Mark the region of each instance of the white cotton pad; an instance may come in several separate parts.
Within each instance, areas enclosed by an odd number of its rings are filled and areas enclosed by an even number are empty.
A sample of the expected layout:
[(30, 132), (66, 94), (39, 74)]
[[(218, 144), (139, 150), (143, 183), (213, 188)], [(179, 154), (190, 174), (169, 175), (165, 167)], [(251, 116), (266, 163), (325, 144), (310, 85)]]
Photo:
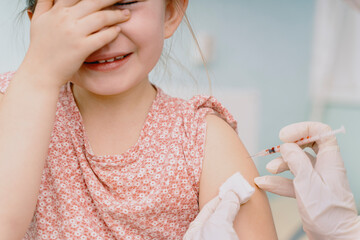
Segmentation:
[(244, 178), (239, 172), (237, 172), (229, 178), (227, 180), (220, 188), (219, 195), (220, 199), (224, 199), (223, 198), (228, 191), (231, 191), (235, 193), (239, 197), (240, 203), (240, 204), (244, 204), (248, 201), (255, 191), (255, 190)]

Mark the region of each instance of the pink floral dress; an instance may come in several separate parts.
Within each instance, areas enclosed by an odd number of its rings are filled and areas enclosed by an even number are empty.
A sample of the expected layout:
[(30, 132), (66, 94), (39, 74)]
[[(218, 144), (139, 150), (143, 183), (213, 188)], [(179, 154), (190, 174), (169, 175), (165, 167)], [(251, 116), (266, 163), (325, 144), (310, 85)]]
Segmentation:
[[(137, 143), (125, 152), (119, 155), (95, 156), (87, 138), (80, 112), (75, 102), (70, 82), (62, 87), (57, 105), (56, 118), (49, 147), (49, 152), (42, 175), (37, 204), (32, 221), (24, 239), (182, 239), (190, 223), (198, 213), (199, 182), (204, 154), (206, 127), (205, 114), (216, 114), (224, 119), (236, 130), (236, 122), (226, 109), (213, 97), (197, 96), (188, 101), (171, 97), (158, 88), (156, 97), (147, 116)], [(0, 75), (0, 92), (4, 93), (14, 72)]]

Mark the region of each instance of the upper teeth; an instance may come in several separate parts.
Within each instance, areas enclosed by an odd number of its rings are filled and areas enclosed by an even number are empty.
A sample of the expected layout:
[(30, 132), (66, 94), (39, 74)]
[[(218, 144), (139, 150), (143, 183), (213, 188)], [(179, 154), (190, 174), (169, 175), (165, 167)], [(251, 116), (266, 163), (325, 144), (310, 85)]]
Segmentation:
[(106, 60), (100, 60), (96, 62), (103, 63), (108, 62), (112, 62), (116, 60), (122, 59), (126, 56), (119, 56), (114, 58)]

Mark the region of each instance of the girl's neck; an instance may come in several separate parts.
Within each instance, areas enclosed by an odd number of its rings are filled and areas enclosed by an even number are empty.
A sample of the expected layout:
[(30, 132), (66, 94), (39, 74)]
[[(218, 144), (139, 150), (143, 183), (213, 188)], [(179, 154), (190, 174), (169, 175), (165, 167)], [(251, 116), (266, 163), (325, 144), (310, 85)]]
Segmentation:
[(81, 114), (86, 131), (86, 135), (93, 152), (97, 155), (117, 155), (126, 151), (138, 141), (145, 121), (152, 104), (156, 96), (156, 89), (146, 80), (128, 90), (120, 94), (111, 96), (100, 96), (92, 93), (76, 85), (73, 85), (73, 93)]
[(116, 95), (108, 96), (103, 96), (94, 94), (76, 85), (72, 85), (73, 94), (79, 109), (81, 113), (83, 118), (91, 117), (118, 120), (122, 119), (127, 116), (132, 115), (137, 115), (148, 111), (152, 103), (156, 96), (156, 90), (148, 80), (145, 80), (125, 92)]

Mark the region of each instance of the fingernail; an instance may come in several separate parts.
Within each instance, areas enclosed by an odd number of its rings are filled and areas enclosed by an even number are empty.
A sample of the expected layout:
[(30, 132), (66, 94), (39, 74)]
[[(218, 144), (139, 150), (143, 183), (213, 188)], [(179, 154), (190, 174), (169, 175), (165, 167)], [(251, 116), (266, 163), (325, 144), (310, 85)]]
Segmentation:
[(260, 185), (264, 182), (262, 177), (256, 177), (254, 180), (255, 183), (258, 187)]
[(128, 9), (124, 9), (126, 10), (123, 10), (123, 15), (127, 17), (130, 15), (130, 11)]
[(275, 162), (272, 161), (270, 162), (266, 165), (266, 168), (270, 173), (277, 174), (278, 169), (279, 165)]

